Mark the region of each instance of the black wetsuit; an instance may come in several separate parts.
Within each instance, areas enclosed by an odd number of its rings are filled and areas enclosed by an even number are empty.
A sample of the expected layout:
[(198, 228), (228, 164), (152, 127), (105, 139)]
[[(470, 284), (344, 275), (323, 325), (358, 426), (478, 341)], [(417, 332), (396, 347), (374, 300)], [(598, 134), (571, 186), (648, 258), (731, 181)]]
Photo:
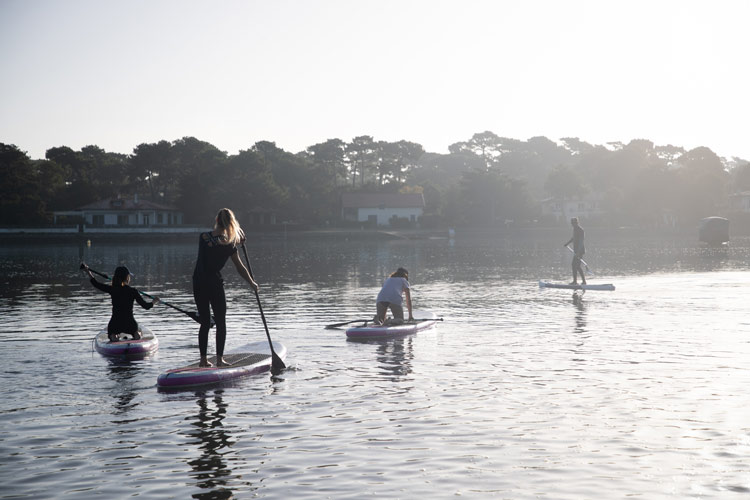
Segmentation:
[(92, 277), (91, 282), (93, 286), (102, 291), (110, 294), (112, 299), (112, 316), (108, 324), (108, 334), (117, 334), (121, 333), (132, 334), (138, 332), (138, 325), (133, 316), (133, 304), (135, 300), (145, 309), (149, 309), (153, 307), (153, 303), (147, 302), (143, 299), (137, 290), (127, 285), (118, 286), (114, 286), (101, 283)]
[(238, 251), (235, 245), (223, 244), (221, 239), (212, 235), (210, 231), (200, 235), (198, 256), (193, 276), (193, 293), (201, 324), (199, 332), (199, 346), (201, 358), (206, 356), (208, 347), (208, 334), (210, 327), (211, 310), (213, 310), (216, 327), (216, 347), (217, 357), (222, 357), (226, 339), (226, 301), (221, 270), (232, 255)]
[(572, 237), (574, 255), (575, 254), (581, 258), (585, 253), (584, 239), (585, 235), (583, 228), (579, 225), (573, 227), (573, 239)]

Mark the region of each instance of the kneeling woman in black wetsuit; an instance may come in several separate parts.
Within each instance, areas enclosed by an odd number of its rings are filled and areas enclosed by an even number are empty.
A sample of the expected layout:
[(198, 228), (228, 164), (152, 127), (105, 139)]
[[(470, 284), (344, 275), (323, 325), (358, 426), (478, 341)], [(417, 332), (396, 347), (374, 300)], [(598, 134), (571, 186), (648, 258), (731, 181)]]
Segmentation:
[(226, 336), (226, 300), (221, 272), (227, 260), (231, 258), (239, 274), (257, 291), (258, 287), (240, 258), (237, 247), (244, 243), (244, 234), (231, 209), (224, 208), (219, 211), (216, 217), (213, 231), (200, 234), (198, 256), (193, 276), (193, 293), (201, 323), (199, 334), (200, 366), (211, 366), (207, 359), (208, 337), (212, 309), (216, 326), (216, 344), (217, 366), (229, 365), (223, 358)]
[(112, 278), (112, 285), (103, 284), (97, 281), (86, 265), (85, 270), (89, 274), (93, 287), (111, 295), (112, 303), (112, 315), (108, 325), (108, 337), (111, 342), (118, 342), (120, 333), (130, 334), (135, 339), (140, 339), (140, 329), (133, 315), (133, 304), (136, 300), (143, 308), (148, 310), (161, 300), (156, 296), (152, 302), (146, 302), (137, 290), (129, 286), (131, 274), (126, 266), (117, 267)]

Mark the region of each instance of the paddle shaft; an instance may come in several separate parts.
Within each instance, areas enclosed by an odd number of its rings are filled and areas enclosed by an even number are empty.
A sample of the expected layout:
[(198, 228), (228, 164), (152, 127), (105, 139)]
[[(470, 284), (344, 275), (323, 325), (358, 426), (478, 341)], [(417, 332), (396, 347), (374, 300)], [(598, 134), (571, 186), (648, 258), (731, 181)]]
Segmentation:
[[(272, 341), (265, 317), (262, 307), (257, 287), (253, 288), (258, 306), (261, 317), (267, 337), (272, 357), (272, 365), (271, 370), (272, 374), (277, 375), (286, 367), (283, 361), (275, 352), (273, 346)], [(250, 276), (254, 281), (255, 279), (244, 242), (241, 245)]]
[[(585, 267), (587, 272), (589, 272), (590, 274), (594, 274), (593, 273), (590, 269), (587, 263), (581, 258), (580, 261)], [(566, 245), (566, 248), (572, 252), (575, 256), (575, 253), (573, 249), (568, 245)]]
[[(200, 319), (197, 313), (190, 312), (182, 309), (174, 305), (160, 299), (160, 303), (172, 308), (187, 315), (193, 319), (200, 324)], [(95, 270), (88, 267), (81, 263), (81, 269), (87, 269), (93, 273), (98, 275), (103, 278), (107, 280), (112, 280), (109, 276), (105, 274)], [(140, 294), (144, 296), (153, 299), (156, 298), (144, 292), (139, 290), (137, 290)], [(213, 317), (211, 317), (211, 326), (215, 326), (215, 321)]]
[(365, 323), (373, 320), (371, 319), (355, 319), (357, 320), (353, 320), (334, 324), (326, 325), (325, 329), (333, 329), (353, 323)]

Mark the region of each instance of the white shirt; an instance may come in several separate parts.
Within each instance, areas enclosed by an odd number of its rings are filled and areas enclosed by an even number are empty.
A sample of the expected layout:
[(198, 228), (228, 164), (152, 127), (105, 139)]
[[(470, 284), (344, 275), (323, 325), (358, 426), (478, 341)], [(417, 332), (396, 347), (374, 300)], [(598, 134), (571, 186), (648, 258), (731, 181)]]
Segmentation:
[(398, 305), (402, 305), (402, 295), (403, 291), (410, 288), (409, 282), (404, 277), (388, 277), (385, 281), (382, 288), (377, 297), (377, 302), (387, 302)]

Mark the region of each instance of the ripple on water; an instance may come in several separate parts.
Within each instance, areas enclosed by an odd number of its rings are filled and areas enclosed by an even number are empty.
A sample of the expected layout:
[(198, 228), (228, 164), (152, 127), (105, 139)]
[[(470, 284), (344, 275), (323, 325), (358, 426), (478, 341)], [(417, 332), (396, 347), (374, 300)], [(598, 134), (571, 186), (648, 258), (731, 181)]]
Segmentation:
[[(5, 391), (0, 408), (0, 437), (5, 485), (1, 498), (237, 497), (354, 498), (442, 498), (458, 496), (510, 498), (744, 498), (748, 491), (750, 380), (746, 285), (748, 278), (743, 249), (715, 255), (680, 246), (601, 244), (588, 260), (600, 279), (615, 282), (617, 291), (580, 294), (538, 289), (538, 278), (568, 279), (569, 259), (555, 242), (482, 239), (477, 242), (342, 243), (335, 248), (317, 243), (266, 243), (257, 254), (263, 302), (272, 337), (290, 346), (289, 369), (278, 378), (256, 377), (228, 387), (164, 394), (154, 387), (159, 372), (195, 360), (197, 324), (185, 316), (163, 307), (135, 314), (161, 337), (157, 355), (138, 362), (112, 363), (91, 350), (91, 340), (108, 318), (110, 305), (83, 280), (72, 278), (62, 286), (49, 286), (49, 269), (80, 258), (78, 247), (28, 251), (44, 265), (39, 277), (29, 272), (17, 296), (0, 298)], [(325, 330), (324, 325), (373, 315), (373, 299), (385, 274), (402, 263), (412, 270), (415, 307), (435, 311), (446, 320), (433, 331), (385, 342), (347, 343), (343, 330)], [(183, 273), (194, 264), (194, 245), (133, 245), (125, 255), (152, 289), (182, 308), (194, 307)], [(265, 338), (253, 294), (227, 272), (229, 347)], [(109, 263), (123, 260), (121, 249), (94, 246), (90, 257)], [(652, 261), (647, 269), (637, 260), (644, 254)]]

